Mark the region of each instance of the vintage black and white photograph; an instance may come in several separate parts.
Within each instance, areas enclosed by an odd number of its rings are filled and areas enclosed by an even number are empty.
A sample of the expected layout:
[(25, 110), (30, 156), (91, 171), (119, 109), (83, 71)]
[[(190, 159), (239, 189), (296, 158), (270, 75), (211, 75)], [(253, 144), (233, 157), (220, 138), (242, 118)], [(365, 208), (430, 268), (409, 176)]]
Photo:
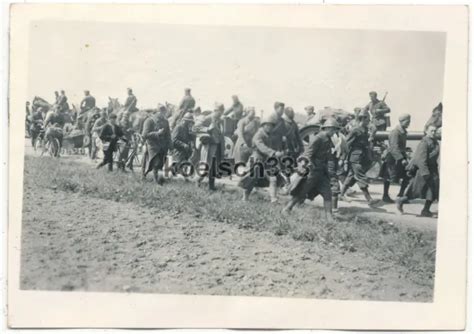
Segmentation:
[(21, 288), (34, 290), (144, 292), (190, 294), (235, 295), (431, 302), (435, 275), (436, 241), (444, 63), (446, 37), (445, 33), (308, 29), (207, 27), (169, 25), (37, 22), (31, 28), (32, 33), (25, 121), (25, 158), (21, 274)]
[[(28, 36), (22, 62), (24, 73), (21, 90), (15, 88), (15, 105), (25, 110), (13, 144), (22, 149), (21, 210), (21, 234), (14, 234), (18, 247), (18, 288), (21, 292), (92, 293), (237, 297), (277, 297), (281, 299), (374, 302), (403, 302), (407, 305), (432, 305), (435, 299), (442, 242), (439, 216), (463, 217), (463, 211), (446, 211), (443, 203), (453, 203), (454, 186), (462, 188), (464, 153), (459, 154), (458, 169), (445, 169), (457, 158), (444, 159), (456, 150), (453, 129), (444, 117), (450, 113), (465, 117), (462, 110), (445, 101), (452, 88), (446, 82), (458, 72), (448, 72), (450, 35), (442, 29), (367, 28), (255, 25), (204, 23), (138, 20), (121, 21), (113, 15), (80, 20), (64, 6), (65, 19), (33, 19), (23, 28)], [(466, 197), (458, 191), (460, 206)], [(458, 128), (461, 141), (465, 130)]]

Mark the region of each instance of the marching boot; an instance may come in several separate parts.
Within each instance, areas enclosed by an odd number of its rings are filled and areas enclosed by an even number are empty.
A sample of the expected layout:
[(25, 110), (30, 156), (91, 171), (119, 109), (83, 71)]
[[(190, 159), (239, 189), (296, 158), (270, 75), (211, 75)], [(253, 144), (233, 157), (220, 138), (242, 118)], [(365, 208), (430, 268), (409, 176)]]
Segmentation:
[(300, 199), (296, 197), (292, 197), (286, 206), (282, 209), (281, 213), (284, 214), (289, 214), (294, 206), (301, 201), (300, 200)]
[(390, 197), (389, 195), (390, 181), (385, 180), (384, 183), (383, 188), (384, 186), (383, 192), (383, 196), (382, 200), (384, 203), (388, 203), (390, 204), (395, 203)]
[(332, 205), (333, 205), (332, 201), (331, 201), (327, 200), (329, 201), (324, 201), (324, 208), (325, 212), (326, 220), (328, 223), (332, 223), (334, 220), (333, 221), (332, 209)]
[(335, 211), (335, 213), (339, 211), (338, 206), (338, 195), (336, 194), (335, 193), (332, 197), (332, 209), (334, 213)]
[(402, 197), (398, 197), (396, 201), (396, 207), (397, 209), (400, 214), (404, 214), (403, 206), (407, 201), (407, 197), (403, 196)]
[(269, 182), (270, 182), (268, 191), (270, 196), (270, 202), (272, 203), (276, 203), (278, 202), (277, 191), (277, 180), (272, 178)]
[(402, 181), (399, 192), (397, 196), (398, 197), (403, 197), (406, 189), (409, 183), (409, 180), (407, 179), (402, 179)]
[(351, 202), (351, 200), (345, 195), (349, 187), (348, 186), (346, 183), (343, 183), (342, 189), (340, 194), (339, 196), (339, 200), (347, 202)]
[(209, 190), (214, 191), (218, 189), (215, 186), (215, 177), (210, 177), (209, 180)]
[(424, 217), (433, 217), (433, 213), (430, 210), (430, 206), (431, 208), (432, 201), (428, 200), (426, 200), (422, 211), (421, 212), (421, 216)]
[(361, 188), (362, 193), (363, 191), (364, 196), (368, 203), (369, 207), (376, 207), (379, 203), (379, 201), (377, 200), (372, 199), (372, 198), (368, 190), (368, 188)]
[(249, 200), (249, 196), (251, 192), (251, 190), (245, 189), (243, 191), (243, 196), (242, 200), (244, 201), (248, 201)]

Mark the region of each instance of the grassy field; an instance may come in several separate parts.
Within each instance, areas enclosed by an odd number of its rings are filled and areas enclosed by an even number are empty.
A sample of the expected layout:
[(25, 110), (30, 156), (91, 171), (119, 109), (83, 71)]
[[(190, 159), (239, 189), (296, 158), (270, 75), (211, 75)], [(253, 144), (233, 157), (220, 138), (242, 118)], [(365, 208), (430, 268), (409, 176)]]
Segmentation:
[(322, 209), (312, 205), (308, 205), (295, 209), (291, 216), (280, 214), (281, 205), (270, 204), (261, 194), (254, 194), (253, 201), (242, 203), (240, 191), (232, 187), (220, 186), (219, 191), (211, 192), (204, 188), (199, 188), (194, 183), (181, 180), (171, 180), (163, 186), (158, 186), (150, 180), (142, 181), (139, 174), (115, 172), (111, 173), (62, 159), (41, 158), (25, 156), (25, 186), (36, 189), (45, 189), (63, 194), (69, 194), (90, 199), (98, 199), (134, 205), (139, 208), (159, 210), (178, 220), (182, 217), (192, 217), (204, 222), (224, 224), (236, 227), (249, 235), (259, 232), (271, 233), (278, 238), (290, 238), (297, 241), (315, 244), (329, 254), (340, 256), (357, 254), (359, 258), (368, 258), (387, 267), (403, 268), (404, 279), (432, 290), (434, 282), (436, 237), (435, 232), (421, 231), (407, 227), (397, 226), (384, 220), (358, 216), (347, 213), (336, 217), (335, 222), (330, 224), (321, 218)]

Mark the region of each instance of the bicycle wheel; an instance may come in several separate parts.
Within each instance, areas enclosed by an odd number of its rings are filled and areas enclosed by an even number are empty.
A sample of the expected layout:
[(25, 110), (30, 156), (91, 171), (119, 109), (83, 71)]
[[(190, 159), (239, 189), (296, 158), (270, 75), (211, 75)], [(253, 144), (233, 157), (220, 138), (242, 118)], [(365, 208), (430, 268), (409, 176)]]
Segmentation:
[(57, 138), (53, 138), (50, 142), (49, 148), (48, 151), (51, 157), (58, 157), (59, 155), (60, 144), (58, 139)]

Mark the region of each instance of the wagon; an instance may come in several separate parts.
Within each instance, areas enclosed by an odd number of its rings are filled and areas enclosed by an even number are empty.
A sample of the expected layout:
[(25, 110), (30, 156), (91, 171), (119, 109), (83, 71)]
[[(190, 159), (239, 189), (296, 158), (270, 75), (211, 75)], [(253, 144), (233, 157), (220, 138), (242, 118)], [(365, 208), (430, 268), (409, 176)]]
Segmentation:
[(78, 153), (83, 154), (84, 152), (84, 142), (85, 134), (81, 131), (75, 131), (73, 130), (72, 132), (64, 136), (63, 141), (62, 149), (64, 154)]

